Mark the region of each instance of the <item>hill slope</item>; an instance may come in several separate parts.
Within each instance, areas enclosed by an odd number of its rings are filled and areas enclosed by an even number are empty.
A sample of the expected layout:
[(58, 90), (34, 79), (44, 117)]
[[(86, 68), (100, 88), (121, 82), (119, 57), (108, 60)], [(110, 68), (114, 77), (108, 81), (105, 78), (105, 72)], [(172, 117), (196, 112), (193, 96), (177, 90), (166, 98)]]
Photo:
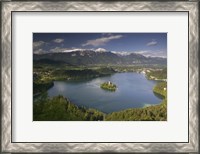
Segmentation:
[(48, 63), (52, 62), (53, 63), (66, 63), (72, 65), (82, 65), (101, 64), (106, 64), (123, 65), (142, 64), (158, 64), (165, 65), (167, 64), (167, 60), (166, 58), (154, 57), (146, 57), (140, 54), (132, 53), (128, 55), (120, 55), (115, 53), (109, 52), (95, 52), (91, 50), (87, 50), (85, 51), (80, 51), (70, 52), (64, 53), (66, 52), (58, 53), (36, 54), (33, 55), (34, 62), (43, 62), (47, 61)]

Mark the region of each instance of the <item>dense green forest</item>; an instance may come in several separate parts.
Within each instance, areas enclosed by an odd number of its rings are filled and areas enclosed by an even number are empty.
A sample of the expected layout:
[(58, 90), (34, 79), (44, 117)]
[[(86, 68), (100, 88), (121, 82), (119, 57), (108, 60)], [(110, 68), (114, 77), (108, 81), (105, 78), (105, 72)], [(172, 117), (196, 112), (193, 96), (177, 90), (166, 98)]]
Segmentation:
[(73, 104), (68, 100), (62, 96), (52, 97), (54, 98), (49, 98), (45, 95), (35, 102), (34, 101), (33, 112), (33, 120), (36, 121), (80, 121), (94, 121), (103, 120), (105, 114), (94, 109), (87, 109), (83, 107), (79, 107)]
[(102, 83), (100, 86), (101, 88), (109, 91), (116, 91), (117, 86), (115, 84), (108, 82), (104, 82), (106, 83)]
[(106, 115), (106, 116), (105, 120), (110, 121), (166, 121), (167, 119), (167, 103), (165, 99), (161, 104), (157, 105), (149, 106), (150, 107), (138, 108), (129, 109), (122, 111), (118, 112), (114, 112), (110, 114)]
[(161, 95), (165, 98), (167, 98), (167, 82), (160, 82), (153, 88), (153, 92)]

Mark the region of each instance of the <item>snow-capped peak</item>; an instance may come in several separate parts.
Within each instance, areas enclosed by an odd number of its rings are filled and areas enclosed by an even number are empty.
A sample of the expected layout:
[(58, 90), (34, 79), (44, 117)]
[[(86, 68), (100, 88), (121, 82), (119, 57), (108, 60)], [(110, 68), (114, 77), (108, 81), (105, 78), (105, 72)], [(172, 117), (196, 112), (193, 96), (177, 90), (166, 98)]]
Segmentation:
[(131, 52), (121, 51), (122, 52), (115, 51), (111, 51), (112, 53), (122, 56), (126, 56), (131, 54)]
[(106, 52), (107, 50), (103, 48), (98, 48), (94, 51), (97, 52)]

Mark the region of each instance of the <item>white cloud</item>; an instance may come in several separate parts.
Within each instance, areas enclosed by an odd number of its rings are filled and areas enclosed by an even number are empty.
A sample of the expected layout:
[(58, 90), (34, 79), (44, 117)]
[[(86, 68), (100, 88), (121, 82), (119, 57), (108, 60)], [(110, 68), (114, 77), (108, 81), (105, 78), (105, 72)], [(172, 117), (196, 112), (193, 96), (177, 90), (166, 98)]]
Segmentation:
[(158, 57), (167, 58), (167, 52), (163, 51), (136, 51), (133, 53), (141, 54), (147, 57)]
[(33, 53), (36, 54), (43, 54), (48, 52), (44, 50), (40, 48), (41, 49), (34, 50)]
[(64, 42), (64, 39), (63, 39), (58, 38), (52, 41), (55, 43), (60, 43)]
[(33, 49), (39, 48), (40, 47), (44, 45), (46, 43), (43, 41), (36, 41), (38, 42), (33, 42)]
[(82, 51), (90, 50), (91, 49), (87, 49), (77, 48), (70, 48), (72, 49), (67, 49), (62, 52), (69, 52)]
[(43, 49), (43, 46), (49, 44), (43, 41), (36, 41), (38, 42), (33, 42), (33, 53), (36, 54), (43, 54), (47, 52)]
[(88, 49), (76, 48), (66, 48), (56, 47), (49, 50), (49, 52), (53, 53), (66, 52), (70, 52), (83, 51), (91, 50), (96, 51), (92, 49)]
[(112, 36), (108, 35), (110, 36), (106, 36), (92, 40), (89, 40), (85, 43), (81, 45), (84, 46), (88, 46), (89, 45), (97, 47), (98, 46), (104, 45), (110, 41), (112, 40), (119, 39), (124, 36), (120, 35), (110, 35)]
[(50, 52), (54, 53), (63, 52), (68, 49), (66, 48), (55, 47), (55, 48), (50, 49)]
[(91, 49), (76, 48), (65, 48), (55, 47), (55, 48), (48, 50), (53, 53), (64, 52), (71, 52), (82, 51), (82, 52), (90, 50), (90, 51), (99, 52), (106, 52), (107, 50), (103, 48)]
[(147, 43), (146, 45), (149, 46), (153, 46), (157, 45), (157, 41), (153, 40), (152, 41)]

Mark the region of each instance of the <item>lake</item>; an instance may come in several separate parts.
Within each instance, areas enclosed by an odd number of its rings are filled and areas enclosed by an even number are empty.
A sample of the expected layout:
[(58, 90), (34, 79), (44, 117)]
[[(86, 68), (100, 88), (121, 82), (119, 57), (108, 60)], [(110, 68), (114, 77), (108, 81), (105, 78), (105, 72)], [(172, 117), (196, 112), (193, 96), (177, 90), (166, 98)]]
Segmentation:
[[(94, 108), (99, 110), (105, 113), (109, 113), (126, 109), (131, 108), (136, 108), (143, 107), (147, 105), (152, 105), (161, 103), (161, 99), (153, 93), (153, 88), (156, 84), (157, 81), (147, 80), (144, 74), (136, 73), (116, 73), (112, 75), (104, 77), (100, 77), (93, 79), (85, 81), (54, 81), (54, 86), (48, 90), (48, 95), (51, 97), (59, 95), (62, 95), (66, 97), (74, 104), (79, 106), (83, 106), (89, 108)], [(117, 90), (114, 92), (104, 90), (100, 88), (100, 84), (107, 81), (111, 81), (113, 83), (117, 85)]]

